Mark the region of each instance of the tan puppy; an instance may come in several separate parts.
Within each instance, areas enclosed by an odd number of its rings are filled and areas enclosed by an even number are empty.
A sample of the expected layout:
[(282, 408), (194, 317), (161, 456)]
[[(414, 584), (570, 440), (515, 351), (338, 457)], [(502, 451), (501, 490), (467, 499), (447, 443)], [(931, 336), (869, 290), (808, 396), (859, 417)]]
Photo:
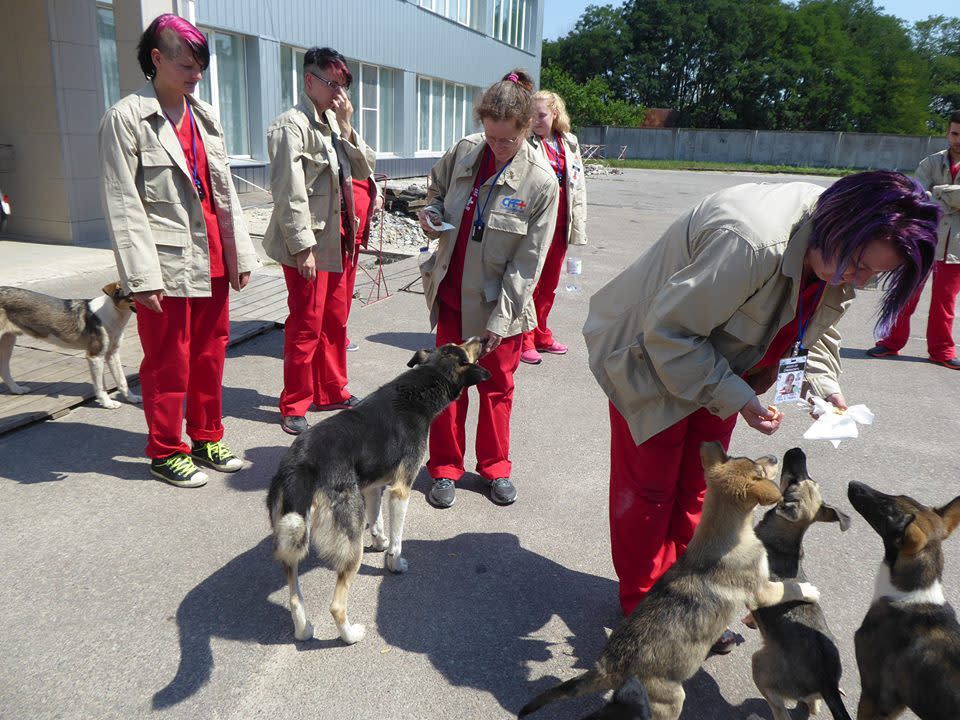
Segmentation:
[(685, 553), (653, 587), (648, 595), (612, 634), (597, 667), (538, 696), (520, 711), (522, 717), (555, 700), (620, 687), (634, 674), (648, 690), (653, 720), (676, 720), (681, 714), (685, 696), (682, 683), (694, 675), (718, 637), (743, 608), (754, 609), (797, 600), (816, 602), (820, 593), (809, 583), (770, 582), (766, 552), (752, 528), (752, 511), (756, 506), (776, 503), (782, 495), (775, 481), (777, 461), (772, 455), (756, 459), (728, 457), (719, 443), (706, 443), (700, 448), (707, 486), (702, 519)]

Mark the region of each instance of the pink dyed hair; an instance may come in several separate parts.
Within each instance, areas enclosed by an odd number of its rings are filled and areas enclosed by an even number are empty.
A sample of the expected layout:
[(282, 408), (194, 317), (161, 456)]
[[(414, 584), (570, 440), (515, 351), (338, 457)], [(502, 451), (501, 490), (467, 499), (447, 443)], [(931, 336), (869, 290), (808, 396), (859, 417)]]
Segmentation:
[(159, 16), (152, 21), (141, 37), (138, 47), (138, 61), (144, 74), (148, 79), (152, 79), (156, 72), (151, 55), (154, 48), (159, 49), (166, 57), (174, 57), (177, 48), (171, 44), (168, 34), (172, 33), (179, 37), (202, 69), (206, 70), (209, 64), (209, 48), (206, 38), (200, 30), (182, 17), (167, 13)]

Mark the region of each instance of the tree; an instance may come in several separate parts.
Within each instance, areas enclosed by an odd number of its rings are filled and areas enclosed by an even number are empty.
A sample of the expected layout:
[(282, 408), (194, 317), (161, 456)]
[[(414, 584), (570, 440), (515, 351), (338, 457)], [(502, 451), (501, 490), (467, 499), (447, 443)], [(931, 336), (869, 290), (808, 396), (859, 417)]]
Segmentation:
[(609, 125), (623, 127), (639, 127), (643, 122), (646, 112), (644, 107), (635, 105), (613, 98), (611, 90), (602, 77), (595, 77), (583, 82), (578, 82), (565, 71), (554, 65), (545, 65), (541, 72), (541, 88), (555, 92), (563, 98), (574, 126), (579, 127), (586, 125)]
[(915, 49), (926, 64), (929, 75), (930, 94), (928, 108), (934, 117), (931, 129), (946, 130), (946, 117), (952, 112), (960, 109), (960, 19), (941, 16), (930, 16), (927, 20), (916, 23), (911, 34)]

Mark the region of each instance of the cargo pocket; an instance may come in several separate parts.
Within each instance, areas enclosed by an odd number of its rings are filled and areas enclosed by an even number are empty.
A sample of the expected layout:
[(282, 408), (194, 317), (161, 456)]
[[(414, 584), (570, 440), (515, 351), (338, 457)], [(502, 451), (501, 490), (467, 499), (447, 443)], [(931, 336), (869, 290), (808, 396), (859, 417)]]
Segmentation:
[(166, 151), (161, 148), (147, 148), (141, 152), (141, 163), (143, 172), (144, 200), (148, 203), (166, 203), (177, 204), (180, 200), (175, 179), (176, 173), (181, 172), (176, 164)]

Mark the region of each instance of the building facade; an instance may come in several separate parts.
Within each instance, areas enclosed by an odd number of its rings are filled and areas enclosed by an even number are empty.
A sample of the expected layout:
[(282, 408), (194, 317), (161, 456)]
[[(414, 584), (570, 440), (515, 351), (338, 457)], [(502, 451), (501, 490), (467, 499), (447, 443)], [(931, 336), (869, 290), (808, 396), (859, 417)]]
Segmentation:
[(544, 0), (39, 0), (0, 0), (0, 15), (6, 19), (0, 37), (0, 189), (10, 195), (14, 210), (6, 232), (10, 238), (83, 245), (103, 245), (106, 239), (100, 199), (96, 131), (104, 109), (145, 82), (136, 60), (136, 44), (145, 26), (161, 12), (175, 12), (190, 20), (208, 36), (212, 62), (197, 93), (220, 114), (239, 192), (267, 186), (269, 177), (265, 132), (273, 117), (295, 103), (302, 87), (302, 54), (311, 46), (333, 46), (347, 57), (355, 80), (351, 89), (355, 128), (378, 153), (377, 170), (393, 178), (423, 175), (455, 139), (475, 129), (473, 106), (477, 92), (517, 66), (539, 76)]

